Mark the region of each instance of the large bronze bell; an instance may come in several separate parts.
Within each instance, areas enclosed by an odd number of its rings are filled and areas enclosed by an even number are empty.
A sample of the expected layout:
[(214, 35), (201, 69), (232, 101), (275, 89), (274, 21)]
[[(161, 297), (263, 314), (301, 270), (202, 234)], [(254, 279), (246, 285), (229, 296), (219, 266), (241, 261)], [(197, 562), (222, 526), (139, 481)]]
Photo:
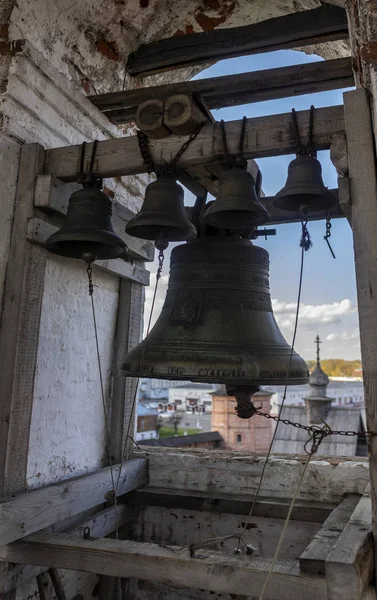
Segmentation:
[(73, 193), (70, 197), (66, 219), (61, 229), (49, 237), (46, 243), (46, 249), (55, 254), (71, 258), (81, 259), (89, 263), (96, 260), (117, 258), (127, 250), (126, 245), (114, 231), (112, 224), (112, 206), (111, 201), (106, 194), (94, 187), (87, 187)]
[(166, 298), (160, 316), (146, 339), (128, 353), (122, 366), (123, 373), (128, 376), (223, 383), (233, 386), (256, 386), (268, 384), (306, 384), (309, 376), (306, 364), (297, 353), (293, 351), (288, 378), (291, 349), (283, 337), (273, 315), (269, 290), (269, 257), (267, 252), (246, 239), (223, 236), (208, 236), (174, 248), (171, 254), (170, 278)]
[(220, 179), (217, 197), (215, 201), (208, 208), (204, 216), (204, 221), (208, 224), (218, 228), (239, 229), (243, 229), (260, 225), (268, 221), (269, 216), (266, 209), (259, 200), (256, 191), (254, 178), (250, 173), (241, 168), (233, 168), (226, 172)]
[(288, 177), (285, 185), (276, 195), (273, 202), (275, 206), (284, 210), (291, 211), (300, 212), (304, 215), (313, 212), (329, 209), (335, 202), (335, 197), (324, 185), (322, 178), (322, 170), (320, 162), (313, 156), (309, 155), (300, 155), (291, 162), (288, 168)]
[(167, 242), (191, 240), (195, 238), (197, 233), (195, 227), (188, 217), (184, 205), (184, 195), (183, 188), (172, 179), (164, 176), (159, 178), (155, 181), (147, 186), (143, 205), (139, 213), (126, 224), (126, 232), (130, 235), (143, 239), (152, 240), (163, 240)]

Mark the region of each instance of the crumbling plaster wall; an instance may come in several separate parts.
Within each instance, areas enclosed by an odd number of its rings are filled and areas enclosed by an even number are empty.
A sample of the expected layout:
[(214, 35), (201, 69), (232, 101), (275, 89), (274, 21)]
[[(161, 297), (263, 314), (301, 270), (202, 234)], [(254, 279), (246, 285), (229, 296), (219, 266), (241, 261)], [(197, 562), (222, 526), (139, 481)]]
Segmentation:
[[(145, 85), (146, 81), (128, 76), (125, 67), (127, 56), (141, 44), (160, 38), (210, 30), (223, 27), (238, 26), (298, 11), (314, 8), (321, 4), (320, 0), (275, 0), (267, 2), (263, 0), (179, 0), (151, 0), (142, 3), (147, 7), (142, 7), (139, 0), (82, 0), (78, 2), (63, 0), (47, 3), (42, 0), (27, 1), (22, 0), (14, 6), (9, 25), (10, 40), (26, 38), (64, 74), (78, 83), (85, 93), (93, 94)], [(350, 53), (346, 43), (340, 42), (331, 46), (323, 45), (320, 51), (326, 59)], [(157, 79), (162, 80), (184, 79), (191, 73), (188, 69), (181, 72), (171, 72)], [(342, 0), (334, 0), (333, 4), (342, 4)]]

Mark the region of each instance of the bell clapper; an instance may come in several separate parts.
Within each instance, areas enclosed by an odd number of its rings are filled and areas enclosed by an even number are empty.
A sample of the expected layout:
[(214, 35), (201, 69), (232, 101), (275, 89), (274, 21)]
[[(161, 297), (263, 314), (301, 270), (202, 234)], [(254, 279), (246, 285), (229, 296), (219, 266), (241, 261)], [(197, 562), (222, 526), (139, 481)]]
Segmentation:
[(235, 410), (239, 418), (246, 419), (251, 418), (256, 412), (256, 408), (252, 400), (253, 394), (260, 390), (259, 386), (235, 386), (227, 385), (226, 388), (227, 394), (236, 398), (237, 404)]

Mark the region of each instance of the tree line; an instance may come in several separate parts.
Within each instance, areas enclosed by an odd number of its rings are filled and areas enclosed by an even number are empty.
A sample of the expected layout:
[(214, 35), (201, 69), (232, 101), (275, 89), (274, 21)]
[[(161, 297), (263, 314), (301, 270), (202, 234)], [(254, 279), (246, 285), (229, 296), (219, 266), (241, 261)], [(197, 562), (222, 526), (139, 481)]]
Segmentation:
[[(361, 376), (361, 372), (357, 371), (361, 369), (361, 360), (329, 359), (321, 360), (321, 366), (323, 370), (328, 376), (333, 377), (346, 377)], [(311, 360), (307, 362), (310, 371), (314, 370), (316, 364), (316, 360)]]

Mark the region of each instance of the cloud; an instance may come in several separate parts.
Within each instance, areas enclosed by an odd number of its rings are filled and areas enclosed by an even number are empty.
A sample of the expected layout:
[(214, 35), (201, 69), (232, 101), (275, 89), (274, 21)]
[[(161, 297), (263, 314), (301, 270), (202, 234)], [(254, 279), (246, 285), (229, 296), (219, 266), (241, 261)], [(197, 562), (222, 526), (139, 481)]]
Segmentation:
[[(316, 329), (319, 324), (326, 325), (340, 323), (345, 316), (356, 312), (357, 309), (348, 298), (329, 304), (310, 305), (301, 303), (300, 307), (299, 318), (299, 327), (307, 329)], [(273, 310), (278, 323), (282, 328), (293, 329), (295, 320), (296, 307), (296, 303), (286, 303), (273, 298), (272, 302)], [(336, 339), (328, 337), (327, 339)]]
[(337, 340), (342, 341), (359, 340), (359, 331), (358, 329), (354, 329), (350, 331), (345, 331), (341, 333), (333, 333), (329, 334), (326, 338), (327, 341), (333, 341)]

